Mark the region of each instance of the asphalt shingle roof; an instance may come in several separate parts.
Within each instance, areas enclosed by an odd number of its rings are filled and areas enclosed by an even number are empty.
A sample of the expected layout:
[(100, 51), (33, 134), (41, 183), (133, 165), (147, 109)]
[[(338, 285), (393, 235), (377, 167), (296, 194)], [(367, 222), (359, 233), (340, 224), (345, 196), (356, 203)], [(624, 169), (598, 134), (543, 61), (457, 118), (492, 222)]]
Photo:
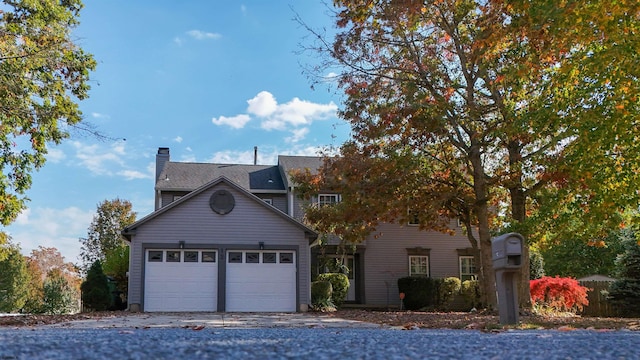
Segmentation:
[(219, 177), (223, 176), (245, 189), (252, 191), (259, 190), (285, 190), (284, 184), (277, 166), (269, 165), (241, 165), (225, 164), (169, 162), (165, 164), (156, 184), (156, 189), (160, 190), (187, 191), (191, 191), (202, 186)]

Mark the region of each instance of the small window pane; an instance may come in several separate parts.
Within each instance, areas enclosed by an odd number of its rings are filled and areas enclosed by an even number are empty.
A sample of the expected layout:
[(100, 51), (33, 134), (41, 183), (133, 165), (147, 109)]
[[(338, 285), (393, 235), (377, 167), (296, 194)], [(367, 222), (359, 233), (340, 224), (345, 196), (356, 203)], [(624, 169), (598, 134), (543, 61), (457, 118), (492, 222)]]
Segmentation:
[(293, 253), (280, 253), (280, 263), (293, 263)]
[(166, 252), (167, 260), (165, 261), (170, 262), (180, 262), (180, 251), (168, 251)]
[(149, 251), (149, 255), (148, 260), (150, 262), (162, 262), (163, 260), (163, 252), (161, 251)]
[(184, 254), (184, 262), (198, 262), (198, 252), (196, 251), (185, 251)]
[(242, 263), (242, 252), (229, 252), (229, 263)]
[(260, 253), (248, 252), (246, 254), (246, 263), (259, 263), (259, 254)]
[(263, 252), (263, 263), (276, 263), (276, 253), (269, 252), (265, 252), (264, 254)]
[(216, 260), (216, 252), (204, 251), (202, 253), (202, 262), (215, 262)]

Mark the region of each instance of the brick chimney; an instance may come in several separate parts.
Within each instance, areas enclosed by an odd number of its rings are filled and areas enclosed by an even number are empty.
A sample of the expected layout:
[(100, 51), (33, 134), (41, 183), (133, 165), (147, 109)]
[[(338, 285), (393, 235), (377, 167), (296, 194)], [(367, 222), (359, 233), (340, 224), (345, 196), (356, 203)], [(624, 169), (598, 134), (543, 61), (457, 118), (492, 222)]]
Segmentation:
[(168, 147), (159, 147), (158, 150), (156, 157), (156, 170), (155, 177), (156, 181), (158, 180), (161, 173), (165, 165), (169, 160), (170, 162), (170, 151)]

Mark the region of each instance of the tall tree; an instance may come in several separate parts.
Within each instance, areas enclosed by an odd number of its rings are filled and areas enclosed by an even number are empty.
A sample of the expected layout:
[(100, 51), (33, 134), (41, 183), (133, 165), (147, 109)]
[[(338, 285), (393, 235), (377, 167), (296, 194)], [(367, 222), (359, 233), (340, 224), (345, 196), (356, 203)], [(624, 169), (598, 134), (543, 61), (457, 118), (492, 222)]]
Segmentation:
[(28, 287), (28, 298), (25, 306), (25, 310), (32, 313), (55, 313), (55, 314), (72, 312), (77, 310), (77, 305), (80, 300), (80, 283), (81, 281), (78, 270), (72, 263), (66, 262), (64, 258), (56, 248), (39, 246), (37, 249), (32, 250), (30, 256), (26, 258), (27, 262), (27, 268), (30, 275), (30, 281)]
[(88, 229), (88, 236), (85, 238), (80, 238), (81, 246), (81, 256), (83, 263), (82, 269), (86, 271), (97, 259), (104, 263), (108, 253), (120, 254), (123, 251), (122, 248), (128, 246), (121, 234), (121, 230), (135, 221), (136, 215), (132, 210), (132, 204), (127, 200), (122, 200), (117, 198), (113, 200), (106, 200), (98, 204), (96, 213)]
[(70, 128), (87, 129), (82, 123), (82, 114), (76, 102), (87, 97), (89, 88), (89, 72), (94, 69), (96, 64), (92, 56), (86, 53), (72, 41), (71, 32), (77, 25), (82, 4), (80, 0), (54, 1), (50, 0), (16, 1), (3, 0), (0, 12), (0, 124), (0, 223), (7, 225), (12, 222), (24, 207), (27, 199), (24, 192), (31, 187), (31, 173), (44, 165), (48, 143), (58, 144), (69, 135)]
[[(622, 212), (638, 202), (637, 188), (640, 183), (640, 163), (637, 116), (640, 104), (635, 96), (640, 88), (639, 74), (638, 3), (628, 0), (620, 1), (609, 9), (600, 0), (556, 2), (445, 0), (423, 1), (348, 1), (336, 0), (338, 33), (332, 43), (319, 35), (318, 50), (332, 59), (340, 72), (339, 83), (346, 95), (340, 115), (351, 124), (353, 139), (341, 147), (342, 159), (331, 161), (330, 175), (338, 185), (359, 191), (343, 179), (353, 178), (360, 184), (389, 183), (392, 189), (372, 192), (363, 187), (355, 201), (344, 205), (353, 220), (348, 226), (362, 226), (361, 214), (381, 220), (401, 218), (411, 206), (424, 216), (420, 220), (424, 228), (439, 228), (440, 216), (462, 218), (472, 247), (480, 249), (479, 269), (487, 304), (496, 306), (491, 255), (491, 233), (500, 229), (518, 230), (528, 238), (541, 233), (527, 216), (534, 211), (560, 236), (568, 223), (588, 225), (589, 230), (578, 233), (586, 238), (620, 225)], [(566, 218), (550, 220), (561, 211), (566, 210)], [(523, 268), (521, 279), (529, 278), (528, 264)], [(527, 286), (523, 286), (521, 299), (528, 299)], [(588, 212), (576, 212), (575, 207), (589, 208)], [(568, 20), (575, 16), (587, 24)], [(602, 9), (608, 16), (599, 17)]]
[(27, 267), (26, 262), (18, 247), (9, 243), (4, 250), (9, 254), (4, 260), (0, 261), (0, 312), (15, 312), (23, 308), (26, 302), (28, 294), (29, 273), (27, 271)]

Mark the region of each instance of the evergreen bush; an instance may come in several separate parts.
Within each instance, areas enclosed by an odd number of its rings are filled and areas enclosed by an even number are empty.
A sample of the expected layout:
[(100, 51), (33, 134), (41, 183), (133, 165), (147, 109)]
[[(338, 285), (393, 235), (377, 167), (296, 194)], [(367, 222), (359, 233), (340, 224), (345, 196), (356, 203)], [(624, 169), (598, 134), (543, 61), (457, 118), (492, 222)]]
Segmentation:
[(81, 287), (83, 307), (96, 311), (106, 311), (111, 305), (112, 301), (112, 297), (107, 278), (102, 269), (101, 261), (97, 260), (91, 265), (87, 273), (87, 276)]
[(311, 308), (315, 311), (330, 311), (336, 308), (331, 300), (333, 292), (331, 282), (327, 281), (315, 281), (311, 283), (311, 300), (312, 304)]
[(481, 304), (481, 297), (479, 284), (478, 280), (467, 280), (462, 282), (460, 292), (461, 296), (462, 295), (470, 309), (475, 308), (477, 309), (482, 307)]
[(346, 274), (339, 273), (324, 273), (318, 275), (317, 280), (320, 281), (327, 281), (331, 283), (332, 287), (332, 294), (331, 299), (333, 303), (336, 307), (340, 307), (346, 299), (349, 287), (349, 280)]
[(624, 253), (620, 255), (616, 261), (616, 265), (618, 270), (618, 280), (612, 283), (609, 290), (609, 299), (614, 306), (618, 309), (620, 314), (629, 317), (636, 317), (640, 316), (640, 244), (632, 237), (624, 243), (625, 249)]
[(428, 277), (409, 276), (398, 279), (398, 291), (405, 294), (404, 303), (404, 307), (408, 310), (417, 310), (430, 307), (434, 307), (436, 305), (438, 296), (438, 290), (436, 280)]

